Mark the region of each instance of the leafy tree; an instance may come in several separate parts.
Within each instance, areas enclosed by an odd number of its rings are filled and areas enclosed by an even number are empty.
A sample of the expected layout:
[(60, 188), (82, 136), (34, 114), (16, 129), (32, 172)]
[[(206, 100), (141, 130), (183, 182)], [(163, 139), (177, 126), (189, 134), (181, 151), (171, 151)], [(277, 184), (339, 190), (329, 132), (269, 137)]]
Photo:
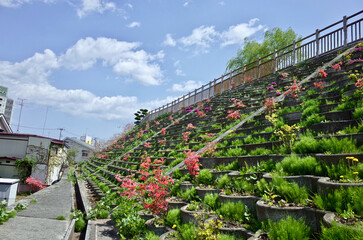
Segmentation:
[[(290, 28), (284, 31), (279, 28), (274, 28), (270, 31), (265, 31), (264, 39), (262, 43), (257, 42), (256, 40), (251, 40), (245, 37), (243, 49), (238, 49), (237, 56), (233, 58), (228, 61), (226, 70), (234, 70), (241, 67), (246, 64), (256, 61), (260, 57), (266, 56), (271, 53), (276, 49), (277, 50), (289, 45), (295, 40), (299, 40), (301, 37), (299, 36)], [(293, 49), (291, 47), (283, 51), (285, 52)], [(272, 56), (269, 58), (271, 59), (274, 57)]]

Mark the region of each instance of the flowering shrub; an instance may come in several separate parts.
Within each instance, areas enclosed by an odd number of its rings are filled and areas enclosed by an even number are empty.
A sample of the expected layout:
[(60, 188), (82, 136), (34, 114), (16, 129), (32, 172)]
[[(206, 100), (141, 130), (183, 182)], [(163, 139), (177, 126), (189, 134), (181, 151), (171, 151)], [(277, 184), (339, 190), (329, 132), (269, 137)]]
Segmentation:
[(295, 98), (299, 95), (296, 94), (301, 91), (300, 87), (301, 88), (299, 84), (297, 83), (297, 79), (294, 79), (294, 81), (292, 85), (288, 87), (287, 86), (288, 90), (283, 94), (286, 95), (291, 94), (291, 97)]
[(342, 62), (340, 62), (334, 65), (332, 65), (332, 68), (337, 71), (340, 70), (341, 70), (341, 66)]
[(241, 107), (245, 107), (247, 106), (243, 104), (243, 102), (235, 98), (230, 99), (232, 100), (235, 106), (239, 108)]
[(179, 124), (179, 120), (177, 119), (174, 121), (174, 125)]
[(346, 63), (349, 64), (357, 62), (361, 62), (363, 60), (361, 59), (352, 59), (354, 60), (350, 60)]
[(271, 113), (273, 110), (275, 104), (274, 101), (273, 97), (272, 99), (270, 99), (266, 98), (265, 104), (264, 105), (266, 108), (265, 112), (266, 111), (267, 113)]
[(109, 158), (109, 154), (108, 153), (105, 153), (101, 154), (97, 154), (96, 156), (101, 159), (108, 159)]
[(166, 133), (166, 129), (164, 128), (161, 129), (161, 134), (165, 135), (164, 134)]
[(363, 75), (362, 75), (358, 73), (356, 74), (350, 74), (349, 77), (353, 82), (356, 82), (355, 85), (358, 89), (359, 88), (362, 92), (363, 90)]
[(314, 83), (314, 86), (318, 89), (322, 91), (324, 88), (323, 83), (321, 82), (317, 83)]
[(288, 77), (288, 73), (282, 73), (281, 76), (280, 80), (285, 80), (283, 79)]
[(275, 87), (271, 86), (266, 89), (270, 90), (274, 90), (274, 88)]
[(240, 119), (240, 117), (239, 110), (235, 110), (237, 111), (229, 111), (227, 112), (228, 114), (226, 118), (230, 120), (235, 120)]
[(173, 117), (171, 116), (169, 116), (169, 120), (172, 121), (173, 119)]
[(166, 139), (165, 138), (161, 140), (158, 140), (158, 143), (163, 146), (167, 145), (166, 144)]
[(32, 177), (33, 176), (29, 176), (26, 180), (26, 184), (30, 185), (33, 192), (36, 192), (40, 190), (44, 189), (44, 187), (41, 181), (37, 179)]
[(327, 73), (322, 69), (321, 69), (319, 70), (318, 70), (320, 77), (324, 78), (327, 77)]
[(202, 111), (198, 111), (197, 116), (199, 117), (203, 117), (207, 115)]
[(203, 156), (208, 157), (213, 157), (215, 153), (216, 145), (216, 143), (213, 143), (209, 144), (207, 148), (202, 152)]
[(206, 103), (210, 103), (210, 99), (208, 97), (206, 100)]
[(211, 107), (207, 107), (203, 109), (206, 111), (211, 110)]
[(199, 162), (200, 155), (198, 155), (194, 152), (191, 152), (190, 148), (188, 152), (183, 152), (187, 154), (187, 156), (184, 160), (185, 165), (186, 165), (189, 172), (192, 177), (193, 175), (194, 179), (199, 173), (199, 168), (201, 165)]
[(126, 154), (123, 158), (124, 161), (128, 161), (131, 157), (131, 155), (130, 154)]
[(154, 121), (155, 125), (159, 125), (161, 123), (158, 121)]
[(236, 83), (232, 81), (231, 84), (231, 89), (235, 89), (236, 85)]
[(200, 137), (207, 142), (211, 141), (216, 134), (211, 133), (207, 133), (209, 134), (203, 135)]
[(254, 80), (253, 79), (252, 77), (244, 77), (243, 79), (245, 83), (249, 84), (250, 83)]
[(192, 125), (194, 124), (190, 123), (188, 124), (186, 129), (191, 130), (195, 129), (196, 127)]
[(148, 143), (145, 143), (144, 147), (149, 148), (151, 144), (149, 143), (151, 142), (146, 142)]
[(184, 133), (183, 133), (181, 138), (182, 138), (183, 141), (188, 142), (189, 140), (189, 135), (192, 133), (188, 131)]

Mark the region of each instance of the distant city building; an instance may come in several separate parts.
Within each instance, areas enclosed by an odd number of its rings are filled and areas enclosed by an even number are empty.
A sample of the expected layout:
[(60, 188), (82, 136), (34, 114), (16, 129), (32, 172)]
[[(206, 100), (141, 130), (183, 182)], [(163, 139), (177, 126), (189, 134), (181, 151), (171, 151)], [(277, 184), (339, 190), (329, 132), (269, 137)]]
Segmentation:
[(7, 91), (8, 89), (6, 87), (0, 86), (0, 114), (3, 114), (9, 125), (11, 124), (12, 115), (14, 102), (12, 99), (8, 98), (7, 97)]
[(82, 136), (81, 135), (80, 140), (88, 144), (93, 146), (94, 145), (92, 141), (92, 137), (90, 136), (84, 135), (86, 136)]

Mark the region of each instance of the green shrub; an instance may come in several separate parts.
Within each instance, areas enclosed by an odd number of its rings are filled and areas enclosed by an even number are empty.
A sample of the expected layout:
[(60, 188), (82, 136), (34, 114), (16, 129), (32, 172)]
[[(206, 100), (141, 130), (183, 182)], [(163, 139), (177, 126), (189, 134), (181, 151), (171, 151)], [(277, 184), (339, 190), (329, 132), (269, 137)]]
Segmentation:
[(272, 150), (264, 148), (257, 148), (255, 149), (250, 151), (249, 154), (250, 155), (267, 155), (272, 153)]
[(176, 168), (174, 172), (172, 173), (172, 177), (175, 179), (180, 179), (183, 175), (180, 170), (179, 168)]
[(211, 207), (212, 210), (216, 210), (220, 207), (219, 196), (217, 193), (212, 194), (210, 193), (211, 194), (206, 194), (204, 199), (204, 203)]
[(358, 109), (357, 107), (353, 113), (353, 115), (354, 119), (358, 119), (363, 118), (363, 107), (359, 107)]
[(257, 185), (256, 187), (255, 182), (253, 179), (237, 178), (233, 178), (232, 181), (231, 191), (242, 194), (249, 194), (254, 195), (257, 189)]
[(224, 164), (216, 166), (215, 169), (218, 171), (235, 170), (238, 170), (239, 169), (238, 160), (235, 161), (227, 165), (224, 165)]
[(292, 148), (293, 152), (297, 153), (297, 154), (316, 153), (320, 151), (319, 146), (319, 142), (315, 139), (312, 137), (302, 137), (299, 141), (295, 142), (293, 147)]
[(304, 121), (299, 124), (303, 127), (308, 127), (316, 123), (319, 123), (325, 120), (325, 116), (321, 116), (317, 114), (311, 114), (313, 115), (308, 116), (305, 121)]
[(228, 174), (224, 174), (226, 175), (223, 175), (216, 179), (216, 187), (219, 189), (224, 189), (230, 187), (232, 182), (230, 176), (229, 178)]
[(182, 191), (178, 193), (178, 197), (180, 197), (189, 202), (192, 201), (200, 200), (199, 196), (197, 195), (196, 190), (193, 186), (191, 189), (188, 189), (184, 191)]
[(330, 192), (326, 194), (316, 194), (313, 199), (316, 206), (321, 209), (330, 211), (334, 211), (342, 215), (346, 211), (352, 211), (359, 216), (363, 218), (363, 188), (359, 187), (350, 187), (348, 188), (344, 188), (335, 190)]
[(180, 227), (180, 231), (183, 240), (195, 240), (197, 236), (197, 231), (196, 233), (197, 228), (194, 224), (190, 223), (188, 224), (184, 224)]
[(302, 113), (302, 117), (305, 118), (312, 115), (313, 114), (321, 113), (320, 112), (319, 106), (310, 106), (306, 108), (305, 108)]
[(322, 233), (320, 237), (320, 240), (345, 240), (350, 239), (363, 240), (363, 224), (361, 223), (356, 223), (355, 225), (351, 226), (346, 225), (342, 224), (337, 224), (336, 222), (332, 222), (332, 226), (329, 228), (322, 226)]
[(179, 226), (181, 223), (180, 209), (171, 209), (173, 210), (169, 210), (165, 218), (165, 224), (170, 227), (173, 227), (173, 225)]
[(56, 219), (59, 220), (65, 220), (66, 219), (65, 216), (59, 215), (61, 216), (57, 216)]
[(202, 169), (204, 170), (201, 170), (197, 176), (197, 178), (196, 179), (198, 184), (211, 185), (214, 183), (214, 178), (212, 173), (207, 169)]
[(246, 150), (245, 150), (241, 148), (231, 148), (227, 150), (225, 155), (228, 156), (241, 156), (246, 154), (247, 153)]
[(241, 202), (233, 203), (235, 202), (227, 202), (222, 204), (219, 210), (217, 210), (218, 213), (223, 216), (224, 219), (228, 221), (237, 221), (242, 223), (246, 223), (249, 222), (249, 215), (247, 207)]
[(284, 180), (283, 178), (278, 177), (274, 177), (272, 180), (272, 185), (274, 188), (274, 193), (279, 195), (283, 198), (288, 202), (299, 203), (305, 205), (307, 204), (305, 200), (309, 198), (308, 190), (304, 187), (299, 187), (298, 184)]
[(330, 138), (322, 138), (319, 142), (320, 147), (322, 150), (322, 152), (326, 152), (331, 154), (348, 153), (357, 153), (361, 151), (356, 147), (356, 140), (353, 140), (349, 138), (337, 139), (336, 137), (332, 137)]
[(237, 238), (232, 235), (220, 234), (219, 236), (219, 240), (237, 240)]
[(314, 157), (310, 156), (305, 157), (301, 158), (294, 154), (293, 155), (285, 157), (280, 163), (277, 163), (276, 168), (278, 171), (282, 171), (291, 175), (310, 175), (308, 174), (317, 175), (321, 175), (322, 171), (322, 169), (321, 165)]
[(306, 226), (306, 225), (303, 219), (296, 220), (294, 219), (290, 216), (286, 217), (288, 218), (283, 219), (278, 222), (271, 222), (269, 219), (265, 227), (269, 233), (268, 232), (268, 237), (272, 240), (309, 240), (310, 232), (310, 227)]

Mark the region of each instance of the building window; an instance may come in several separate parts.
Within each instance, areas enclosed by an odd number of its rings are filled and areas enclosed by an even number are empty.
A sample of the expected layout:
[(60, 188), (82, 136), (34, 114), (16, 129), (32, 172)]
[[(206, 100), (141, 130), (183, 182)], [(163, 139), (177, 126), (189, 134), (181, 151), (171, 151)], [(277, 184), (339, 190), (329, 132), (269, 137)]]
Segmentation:
[(82, 150), (82, 157), (87, 157), (88, 155), (88, 151), (86, 150)]

